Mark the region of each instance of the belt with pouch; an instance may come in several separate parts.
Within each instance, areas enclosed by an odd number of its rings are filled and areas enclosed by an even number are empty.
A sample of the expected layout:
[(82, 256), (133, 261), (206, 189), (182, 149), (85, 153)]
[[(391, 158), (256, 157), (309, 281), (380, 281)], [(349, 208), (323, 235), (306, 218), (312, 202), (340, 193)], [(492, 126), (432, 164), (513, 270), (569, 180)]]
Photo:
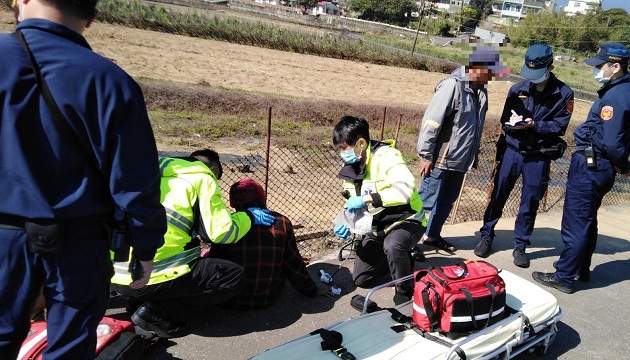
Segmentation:
[(20, 216), (4, 214), (0, 214), (0, 227), (4, 226), (5, 227), (17, 228), (24, 229), (25, 227), (25, 223), (28, 219), (25, 218)]
[[(25, 229), (25, 223), (35, 219), (31, 219), (20, 216), (7, 214), (0, 214), (0, 227), (7, 227), (14, 228)], [(100, 215), (96, 215), (77, 218), (69, 219), (59, 219), (58, 222), (68, 222), (68, 224), (78, 224), (83, 223), (83, 224), (91, 222), (98, 223), (106, 222), (111, 220), (111, 216), (102, 214)]]

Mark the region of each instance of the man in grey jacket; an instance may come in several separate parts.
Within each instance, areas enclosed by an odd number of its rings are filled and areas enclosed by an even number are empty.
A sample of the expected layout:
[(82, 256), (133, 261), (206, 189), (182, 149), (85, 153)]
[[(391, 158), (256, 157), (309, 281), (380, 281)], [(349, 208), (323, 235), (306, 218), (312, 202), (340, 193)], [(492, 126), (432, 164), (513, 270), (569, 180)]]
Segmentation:
[(457, 249), (439, 235), (463, 184), (464, 174), (474, 165), (479, 148), (483, 127), (488, 106), (486, 86), (492, 78), (505, 74), (507, 69), (500, 61), (498, 51), (491, 47), (477, 47), (470, 55), (468, 65), (456, 70), (436, 86), (434, 95), (424, 114), (417, 146), (417, 151), (420, 157), (420, 174), (423, 178), (419, 191), (425, 213), (429, 218), (427, 228), (422, 240), (424, 244), (452, 253)]

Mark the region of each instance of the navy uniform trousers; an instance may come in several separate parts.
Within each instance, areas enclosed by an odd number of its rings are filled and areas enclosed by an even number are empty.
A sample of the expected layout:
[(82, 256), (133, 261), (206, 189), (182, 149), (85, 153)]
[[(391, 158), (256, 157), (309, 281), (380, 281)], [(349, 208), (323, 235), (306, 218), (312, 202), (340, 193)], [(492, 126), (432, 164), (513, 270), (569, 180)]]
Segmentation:
[(530, 239), (533, 230), (539, 204), (545, 193), (549, 182), (550, 161), (549, 157), (543, 154), (529, 155), (522, 155), (509, 147), (506, 149), (499, 167), (494, 179), (494, 185), (489, 204), (484, 214), (484, 222), (480, 231), (482, 240), (493, 241), (495, 234), (494, 229), (503, 213), (503, 209), (518, 179), (522, 174), (522, 190), (519, 211), (515, 221), (514, 234), (514, 248), (525, 250), (526, 246), (531, 244)]
[(106, 310), (109, 294), (109, 284), (113, 271), (109, 255), (108, 238), (101, 222), (86, 222), (69, 225), (65, 243), (65, 250), (60, 254), (40, 254), (30, 252), (27, 247), (25, 230), (23, 228), (0, 224), (0, 359), (16, 359), (23, 341), (26, 337), (30, 328), (30, 312), (43, 284), (47, 310), (47, 329), (48, 347), (43, 355), (47, 359), (64, 359), (73, 360), (94, 359), (96, 344), (96, 329)]
[(565, 200), (561, 228), (561, 235), (565, 248), (556, 264), (555, 279), (564, 285), (573, 286), (574, 278), (580, 274), (580, 270), (588, 271), (591, 263), (591, 257), (595, 250), (597, 239), (597, 212), (605, 194), (611, 190), (615, 180), (615, 171), (610, 161), (598, 155), (596, 157), (596, 166), (592, 168), (587, 168), (585, 156), (579, 150), (573, 154), (567, 180)]

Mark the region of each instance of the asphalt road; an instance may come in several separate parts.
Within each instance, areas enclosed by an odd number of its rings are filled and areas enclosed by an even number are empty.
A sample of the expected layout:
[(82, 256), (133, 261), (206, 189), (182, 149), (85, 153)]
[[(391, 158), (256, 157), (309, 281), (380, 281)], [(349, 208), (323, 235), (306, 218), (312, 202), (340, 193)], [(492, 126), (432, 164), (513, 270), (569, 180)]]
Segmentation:
[[(345, 289), (343, 295), (332, 298), (305, 298), (287, 285), (283, 299), (266, 310), (237, 312), (210, 307), (186, 313), (191, 323), (191, 333), (185, 337), (173, 339), (166, 344), (154, 344), (146, 354), (146, 359), (244, 359), (294, 339), (315, 330), (358, 315), (349, 305), (350, 299), (355, 293), (365, 295), (368, 290), (355, 288), (350, 280), (351, 258), (341, 265), (335, 252), (308, 266), (313, 278), (319, 279), (319, 270), (323, 269), (330, 274), (339, 269), (333, 279)], [(630, 311), (627, 305), (630, 284), (630, 205), (604, 207), (600, 209), (598, 246), (593, 259), (592, 280), (588, 284), (577, 282), (574, 294), (565, 294), (552, 289), (548, 290), (557, 297), (564, 314), (559, 326), (558, 336), (543, 359), (630, 359), (630, 334), (626, 329)], [(513, 218), (502, 219), (496, 228), (497, 237), (494, 243), (494, 253), (486, 260), (531, 281), (531, 271), (552, 271), (552, 261), (557, 259), (563, 247), (560, 232), (561, 213), (545, 213), (538, 216), (531, 246), (527, 251), (531, 260), (530, 269), (522, 269), (511, 264)], [(475, 257), (472, 251), (478, 239), (481, 222), (472, 222), (445, 226), (443, 236), (456, 245), (459, 250), (451, 256), (433, 251), (426, 251), (427, 262), (416, 263), (416, 269), (438, 264), (448, 264)], [(108, 313), (114, 317), (128, 319), (121, 299), (113, 298)], [(385, 289), (376, 293), (374, 299), (382, 306), (391, 306), (392, 289)], [(520, 360), (537, 359), (536, 355), (525, 353), (515, 357)]]

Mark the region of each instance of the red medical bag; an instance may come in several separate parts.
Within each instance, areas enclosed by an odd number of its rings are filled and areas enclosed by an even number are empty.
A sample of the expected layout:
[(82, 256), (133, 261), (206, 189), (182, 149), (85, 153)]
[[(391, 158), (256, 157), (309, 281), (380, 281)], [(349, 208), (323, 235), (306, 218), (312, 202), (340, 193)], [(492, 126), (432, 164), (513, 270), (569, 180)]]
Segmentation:
[(418, 326), (427, 331), (439, 331), (453, 338), (466, 335), (495, 323), (503, 318), (506, 298), (505, 284), (496, 267), (484, 261), (468, 261), (458, 264), (421, 270), (414, 273), (415, 286), (413, 300), (413, 320)]

